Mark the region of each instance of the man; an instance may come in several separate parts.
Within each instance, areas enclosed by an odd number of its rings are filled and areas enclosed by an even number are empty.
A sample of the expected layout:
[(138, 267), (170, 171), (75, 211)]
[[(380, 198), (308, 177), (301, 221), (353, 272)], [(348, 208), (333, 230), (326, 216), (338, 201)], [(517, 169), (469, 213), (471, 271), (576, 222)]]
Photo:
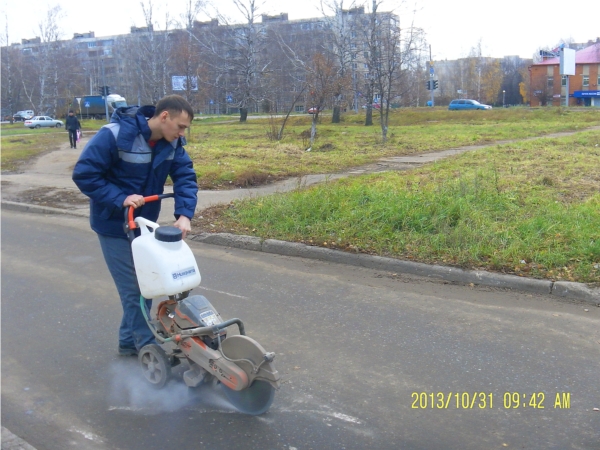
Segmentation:
[(80, 122), (74, 114), (72, 110), (69, 110), (67, 118), (65, 124), (65, 129), (68, 131), (71, 148), (76, 148), (77, 138), (77, 131), (81, 129)]
[[(155, 107), (151, 106), (117, 108), (111, 119), (111, 123), (101, 128), (85, 147), (73, 171), (73, 180), (82, 192), (90, 198), (90, 225), (98, 235), (103, 254), (120, 296), (123, 308), (123, 316), (120, 327), (118, 351), (120, 355), (135, 355), (143, 346), (154, 342), (154, 337), (145, 320), (140, 305), (140, 292), (134, 268), (131, 247), (123, 228), (124, 218), (123, 208), (129, 206), (140, 210), (138, 214), (156, 223), (160, 210), (160, 202), (151, 202), (144, 206), (144, 197), (162, 193), (168, 175), (172, 179), (175, 198), (175, 226), (182, 230), (183, 238), (191, 229), (190, 222), (195, 210), (197, 199), (197, 180), (193, 165), (183, 146), (185, 142), (184, 135), (193, 118), (193, 111), (190, 105), (182, 96), (170, 95), (160, 100)], [(146, 306), (151, 309), (151, 300), (146, 300)]]

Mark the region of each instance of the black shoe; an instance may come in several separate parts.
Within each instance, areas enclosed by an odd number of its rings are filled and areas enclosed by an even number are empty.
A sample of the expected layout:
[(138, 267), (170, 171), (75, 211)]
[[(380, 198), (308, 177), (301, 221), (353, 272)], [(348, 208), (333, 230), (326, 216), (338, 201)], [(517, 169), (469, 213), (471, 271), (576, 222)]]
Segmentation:
[(137, 356), (137, 349), (134, 347), (123, 347), (119, 344), (118, 351), (119, 356)]

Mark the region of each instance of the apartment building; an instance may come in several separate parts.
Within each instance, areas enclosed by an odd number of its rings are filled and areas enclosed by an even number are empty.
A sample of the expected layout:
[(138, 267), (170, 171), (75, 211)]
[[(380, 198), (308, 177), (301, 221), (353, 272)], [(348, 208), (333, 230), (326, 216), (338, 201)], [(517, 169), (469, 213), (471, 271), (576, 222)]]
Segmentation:
[[(328, 53), (333, 65), (339, 52), (334, 34), (339, 26), (345, 27), (349, 69), (352, 73), (354, 95), (348, 95), (349, 107), (357, 107), (357, 92), (363, 91), (368, 78), (368, 49), (364, 42), (368, 27), (372, 24), (370, 15), (361, 7), (341, 11), (336, 17), (322, 17), (311, 19), (289, 20), (287, 13), (261, 17), (262, 21), (254, 24), (253, 49), (243, 49), (245, 34), (250, 32), (247, 24), (220, 24), (216, 19), (205, 22), (195, 22), (190, 29), (155, 30), (150, 27), (131, 27), (130, 34), (96, 37), (94, 31), (75, 34), (72, 39), (47, 43), (35, 38), (2, 48), (3, 58), (8, 51), (18, 53), (11, 64), (20, 64), (18, 75), (25, 74), (28, 78), (22, 85), (34, 85), (42, 74), (42, 69), (48, 71), (48, 82), (55, 79), (57, 84), (51, 88), (61, 99), (38, 100), (44, 113), (61, 115), (75, 96), (97, 95), (101, 86), (109, 86), (111, 92), (123, 95), (129, 104), (152, 103), (162, 96), (173, 92), (180, 93), (188, 98), (198, 112), (207, 113), (235, 112), (245, 97), (253, 97), (248, 107), (249, 111), (284, 111), (295, 103), (296, 111), (302, 111), (310, 107), (304, 98), (298, 98), (303, 82), (301, 64), (295, 64), (291, 54), (306, 63), (315, 53)], [(33, 102), (28, 93), (15, 83), (11, 104), (15, 107)], [(258, 75), (262, 78), (251, 95), (240, 88), (247, 77)], [(395, 24), (399, 19), (390, 13), (377, 13), (377, 21)], [(251, 75), (243, 63), (252, 57), (257, 69)], [(3, 99), (7, 94), (3, 89)]]

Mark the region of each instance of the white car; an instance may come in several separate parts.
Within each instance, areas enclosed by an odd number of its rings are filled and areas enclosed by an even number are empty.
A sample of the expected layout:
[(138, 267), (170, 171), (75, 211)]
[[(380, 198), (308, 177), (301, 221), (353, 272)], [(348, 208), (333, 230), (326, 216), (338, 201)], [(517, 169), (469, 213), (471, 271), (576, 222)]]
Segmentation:
[(64, 124), (62, 121), (54, 119), (48, 116), (35, 116), (29, 120), (25, 120), (24, 125), (30, 129), (44, 127), (53, 127), (60, 128), (64, 126)]

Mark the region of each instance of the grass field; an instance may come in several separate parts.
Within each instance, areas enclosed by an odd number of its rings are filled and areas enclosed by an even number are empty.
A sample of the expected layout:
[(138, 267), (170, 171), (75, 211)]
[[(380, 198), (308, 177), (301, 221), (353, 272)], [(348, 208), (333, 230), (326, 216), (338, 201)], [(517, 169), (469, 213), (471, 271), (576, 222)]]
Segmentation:
[(390, 172), (346, 179), (288, 193), (241, 201), (214, 210), (197, 224), (204, 230), (218, 230), (298, 242), (355, 252), (360, 252), (430, 263), (436, 263), (551, 279), (600, 283), (600, 130), (557, 139), (547, 139), (490, 147), (406, 172)]
[[(195, 231), (224, 231), (299, 242), (350, 251), (551, 279), (600, 283), (600, 130), (584, 131), (568, 137), (551, 137), (529, 141), (521, 139), (564, 131), (582, 130), (600, 125), (600, 110), (549, 108), (538, 109), (518, 108), (457, 112), (434, 108), (397, 110), (390, 118), (389, 141), (382, 145), (376, 114), (374, 127), (363, 126), (364, 115), (347, 114), (341, 124), (332, 124), (325, 113), (318, 127), (318, 139), (312, 151), (306, 153), (307, 141), (303, 134), (310, 126), (310, 115), (291, 116), (282, 141), (272, 141), (266, 136), (280, 125), (281, 118), (255, 118), (241, 124), (233, 116), (194, 121), (186, 147), (193, 159), (201, 188), (221, 189), (262, 184), (278, 179), (315, 173), (333, 173), (374, 161), (382, 157), (415, 154), (467, 145), (490, 144), (489, 147), (406, 172), (389, 172), (356, 177), (283, 194), (242, 201), (203, 212), (202, 218), (194, 218)], [(6, 170), (66, 139), (66, 133), (31, 130), (11, 136), (12, 128), (2, 125), (2, 170)], [(84, 129), (98, 129), (102, 122), (83, 123)], [(522, 140), (500, 145), (497, 141)]]

